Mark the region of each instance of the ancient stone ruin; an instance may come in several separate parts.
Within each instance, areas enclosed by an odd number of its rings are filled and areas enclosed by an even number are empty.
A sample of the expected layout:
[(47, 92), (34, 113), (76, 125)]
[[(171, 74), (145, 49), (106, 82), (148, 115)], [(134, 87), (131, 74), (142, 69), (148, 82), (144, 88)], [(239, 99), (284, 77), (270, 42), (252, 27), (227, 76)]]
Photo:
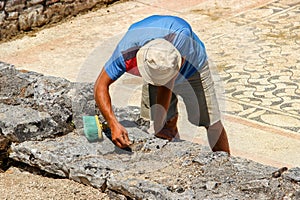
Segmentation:
[(97, 6), (101, 6), (110, 4), (116, 1), (116, 0), (54, 0), (1, 0), (0, 3), (0, 41), (3, 39), (10, 38), (17, 35), (21, 32), (31, 30), (42, 26), (47, 24), (51, 24), (60, 21), (69, 16), (73, 16), (85, 11), (89, 10)]
[(213, 153), (208, 147), (181, 140), (170, 142), (156, 138), (144, 131), (136, 122), (139, 117), (139, 107), (114, 108), (118, 118), (128, 131), (130, 138), (134, 143), (132, 149), (128, 150), (119, 149), (111, 142), (109, 130), (106, 131), (103, 140), (91, 143), (83, 136), (81, 119), (82, 115), (93, 115), (98, 113), (93, 98), (93, 85), (88, 83), (73, 83), (61, 78), (52, 77), (33, 72), (16, 70), (12, 65), (0, 62), (0, 162), (2, 170), (6, 170), (9, 166), (13, 165), (18, 167), (25, 166), (39, 170), (50, 176), (55, 176), (73, 180), (97, 188), (110, 195), (112, 199), (300, 199), (300, 168), (278, 169), (241, 158), (230, 156), (222, 152)]

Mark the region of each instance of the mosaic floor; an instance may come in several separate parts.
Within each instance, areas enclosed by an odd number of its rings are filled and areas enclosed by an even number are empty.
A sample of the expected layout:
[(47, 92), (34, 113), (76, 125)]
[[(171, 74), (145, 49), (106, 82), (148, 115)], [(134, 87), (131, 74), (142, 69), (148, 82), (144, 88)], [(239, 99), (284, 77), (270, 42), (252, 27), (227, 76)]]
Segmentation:
[(218, 26), (214, 30), (215, 35), (209, 39), (210, 45), (207, 50), (214, 55), (214, 59), (223, 82), (225, 90), (225, 96), (228, 102), (226, 108), (226, 113), (258, 122), (282, 128), (293, 132), (300, 133), (300, 29), (300, 1), (291, 1), (279, 0), (251, 10), (233, 17), (222, 22), (232, 27), (232, 32), (228, 33), (222, 33), (222, 28)]

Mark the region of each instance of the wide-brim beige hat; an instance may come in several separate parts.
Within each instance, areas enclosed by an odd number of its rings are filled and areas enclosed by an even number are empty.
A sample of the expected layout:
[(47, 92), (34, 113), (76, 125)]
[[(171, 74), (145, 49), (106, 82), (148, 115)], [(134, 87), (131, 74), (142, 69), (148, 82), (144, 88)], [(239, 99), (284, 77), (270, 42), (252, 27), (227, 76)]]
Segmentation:
[(155, 39), (149, 42), (145, 45), (139, 49), (136, 56), (138, 69), (143, 79), (148, 83), (155, 85), (165, 85), (173, 78), (178, 74), (181, 64), (182, 60), (180, 52), (175, 48), (173, 44), (168, 41), (164, 39)]

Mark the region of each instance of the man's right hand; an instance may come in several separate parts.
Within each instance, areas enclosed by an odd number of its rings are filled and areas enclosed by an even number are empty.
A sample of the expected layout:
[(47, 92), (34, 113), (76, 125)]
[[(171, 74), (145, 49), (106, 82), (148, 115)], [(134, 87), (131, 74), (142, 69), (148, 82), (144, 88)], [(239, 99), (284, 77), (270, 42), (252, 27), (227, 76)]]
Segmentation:
[(129, 146), (131, 143), (128, 137), (128, 134), (126, 130), (117, 120), (113, 112), (110, 95), (109, 94), (109, 87), (114, 81), (109, 77), (104, 68), (103, 68), (95, 83), (94, 90), (95, 100), (102, 114), (108, 123), (109, 126), (111, 130), (111, 134), (112, 140), (114, 144), (121, 148), (125, 148)]
[(129, 139), (127, 130), (119, 123), (117, 123), (110, 126), (111, 130), (111, 135), (113, 143), (120, 148), (124, 148), (128, 147), (131, 143)]

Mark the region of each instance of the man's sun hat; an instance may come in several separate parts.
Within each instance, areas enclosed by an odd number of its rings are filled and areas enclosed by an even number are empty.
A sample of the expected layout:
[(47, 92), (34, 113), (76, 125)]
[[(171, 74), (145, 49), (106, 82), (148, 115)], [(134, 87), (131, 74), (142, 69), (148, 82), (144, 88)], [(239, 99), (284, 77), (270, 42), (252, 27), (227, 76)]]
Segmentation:
[(178, 74), (181, 64), (182, 60), (180, 52), (175, 48), (173, 44), (168, 41), (164, 39), (158, 38), (160, 39), (155, 39), (149, 42), (145, 45), (139, 49), (136, 56), (138, 69), (143, 79), (148, 83), (155, 85), (164, 85), (167, 83)]

